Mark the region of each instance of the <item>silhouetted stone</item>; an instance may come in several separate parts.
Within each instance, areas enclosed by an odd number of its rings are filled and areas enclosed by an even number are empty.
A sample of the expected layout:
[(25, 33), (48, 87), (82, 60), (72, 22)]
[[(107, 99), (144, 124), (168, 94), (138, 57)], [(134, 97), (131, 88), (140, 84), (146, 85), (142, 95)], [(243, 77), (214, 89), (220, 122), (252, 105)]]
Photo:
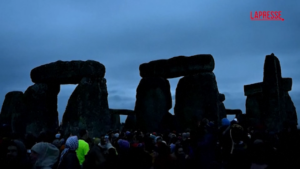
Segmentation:
[(229, 115), (238, 115), (242, 114), (242, 111), (239, 109), (226, 109), (226, 114)]
[(220, 122), (223, 118), (227, 118), (226, 110), (225, 106), (223, 102), (220, 102), (219, 105), (219, 120)]
[(262, 105), (263, 101), (263, 97), (262, 93), (256, 93), (258, 94), (249, 95), (247, 96), (246, 101), (246, 113), (248, 118), (248, 122), (251, 126), (255, 126), (261, 124), (263, 124), (263, 119), (262, 121), (263, 113), (263, 109)]
[(10, 126), (11, 126), (12, 132), (23, 134), (25, 133), (26, 125), (26, 115), (27, 111), (26, 106), (24, 102), (24, 96), (23, 92), (19, 91), (14, 91), (6, 94), (5, 97), (2, 107), (0, 117), (1, 124), (6, 124)]
[(254, 123), (262, 123), (266, 126), (268, 130), (275, 131), (279, 131), (283, 129), (283, 124), (287, 123), (290, 125), (297, 125), (297, 117), (295, 108), (293, 103), (288, 93), (292, 87), (292, 78), (282, 78), (281, 74), (281, 70), (280, 63), (277, 57), (272, 54), (266, 56), (265, 60), (264, 69), (264, 76), (263, 83), (258, 83), (250, 85), (247, 85), (244, 87), (245, 91), (245, 95), (247, 95), (246, 106), (247, 115), (250, 120)]
[(111, 113), (111, 127), (110, 128), (114, 130), (120, 130), (121, 125), (120, 120), (120, 115), (119, 114), (115, 114)]
[[(244, 92), (245, 96), (247, 96), (263, 92), (263, 82), (259, 82), (261, 83), (256, 83), (248, 85), (245, 85), (244, 88)], [(283, 79), (278, 79), (280, 80), (282, 85), (281, 87), (283, 91), (291, 91), (292, 87), (292, 79), (290, 78), (281, 78)]]
[(88, 130), (91, 137), (98, 137), (110, 130), (112, 125), (112, 117), (109, 111), (107, 97), (108, 95), (106, 83), (106, 78), (83, 78), (73, 92), (68, 102), (65, 113), (64, 112), (62, 123), (62, 128), (67, 136), (71, 131), (74, 134), (78, 134), (79, 130), (84, 128)]
[(52, 131), (54, 132), (57, 128), (59, 124), (58, 123), (57, 100), (57, 96), (60, 90), (60, 85), (58, 84), (48, 84), (38, 83), (40, 84), (35, 84), (31, 86), (25, 91), (24, 96), (25, 102), (29, 111), (26, 114), (27, 117), (26, 120), (27, 123), (26, 132), (30, 132), (38, 136), (40, 132), (44, 130), (45, 131)]
[(219, 96), (220, 101), (219, 99), (220, 103), (221, 102), (225, 101), (225, 95), (220, 93)]
[(192, 121), (201, 120), (205, 118), (215, 122), (215, 124), (219, 124), (219, 111), (220, 103), (219, 93), (216, 80), (214, 73), (201, 73), (190, 76), (186, 76), (180, 79), (177, 86), (176, 91), (176, 103), (174, 108), (174, 112), (178, 119), (180, 124), (183, 129), (190, 128), (192, 123)]
[[(120, 115), (127, 115), (127, 118), (126, 119), (124, 128), (129, 129), (134, 129), (135, 127), (136, 120), (135, 119), (135, 112), (133, 110), (121, 109), (109, 109), (111, 114), (113, 114), (113, 116), (118, 116), (119, 118), (118, 122), (120, 123)], [(113, 122), (112, 126), (116, 126), (114, 125), (115, 121), (114, 123), (115, 120), (113, 120)], [(118, 124), (117, 126), (121, 127), (121, 123), (120, 126)]]
[(162, 120), (160, 124), (160, 129), (163, 131), (169, 130), (173, 130), (175, 129), (176, 131), (174, 124), (175, 120), (174, 122), (174, 116), (170, 113), (168, 113), (170, 112), (166, 113), (162, 119)]
[(286, 122), (291, 125), (293, 126), (297, 126), (298, 125), (297, 121), (297, 116), (296, 109), (292, 100), (288, 93), (289, 92), (284, 92), (283, 96), (284, 98), (285, 103), (284, 105), (284, 109), (286, 112)]
[(129, 130), (136, 129), (136, 115), (134, 114), (130, 114), (132, 115), (128, 115), (125, 121), (124, 129)]
[(119, 109), (109, 109), (110, 112), (112, 116), (112, 127), (110, 128), (115, 129), (120, 129), (121, 125), (120, 120), (120, 115), (135, 115), (134, 111), (133, 110)]
[(123, 115), (135, 115), (135, 112), (133, 110), (121, 109), (110, 109), (110, 112), (114, 114)]
[(172, 100), (170, 90), (170, 86), (169, 81), (163, 78), (159, 77), (150, 77), (146, 78), (142, 78), (137, 88), (136, 100), (135, 109), (137, 124), (137, 128), (150, 132), (159, 130), (159, 126), (163, 118), (172, 106)]
[(282, 78), (282, 87), (283, 91), (286, 91), (287, 92), (292, 90), (292, 78)]
[(171, 58), (167, 60), (160, 60), (152, 61), (148, 63), (141, 64), (139, 68), (140, 70), (140, 76), (143, 77), (156, 77), (173, 78), (183, 76), (190, 75), (203, 72), (212, 72), (214, 69), (215, 64), (214, 61), (213, 56), (209, 54), (201, 54), (192, 56), (188, 57), (184, 56), (179, 56)]
[(263, 91), (263, 87), (262, 83), (253, 83), (255, 84), (245, 85), (244, 86), (244, 92), (245, 96), (253, 95), (259, 93), (261, 93)]
[(105, 66), (102, 64), (96, 61), (89, 60), (87, 61), (58, 61), (43, 65), (40, 66), (35, 68), (31, 70), (31, 76), (32, 82), (37, 83), (47, 83), (68, 84), (78, 84), (83, 77), (98, 78), (103, 78), (105, 74)]

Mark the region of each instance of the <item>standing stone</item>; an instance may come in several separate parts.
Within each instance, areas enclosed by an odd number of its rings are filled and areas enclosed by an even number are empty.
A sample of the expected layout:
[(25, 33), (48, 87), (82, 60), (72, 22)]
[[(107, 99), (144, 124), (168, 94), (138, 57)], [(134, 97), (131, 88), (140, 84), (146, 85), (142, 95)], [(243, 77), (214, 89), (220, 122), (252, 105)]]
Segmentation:
[(272, 53), (271, 55), (267, 55), (265, 59), (264, 70), (264, 74), (263, 83), (257, 83), (249, 85), (244, 85), (245, 95), (247, 96), (246, 105), (246, 111), (248, 118), (252, 120), (252, 122), (257, 123), (261, 123), (265, 125), (268, 130), (275, 131), (279, 131), (283, 129), (285, 123), (295, 126), (297, 125), (297, 116), (295, 107), (288, 93), (292, 87), (292, 78), (282, 78), (281, 71), (280, 63), (277, 57)]
[(183, 76), (190, 75), (203, 72), (212, 72), (214, 69), (215, 63), (213, 58), (212, 55), (208, 54), (200, 54), (188, 57), (184, 56), (179, 56), (171, 58), (167, 60), (165, 60), (165, 59), (152, 61), (148, 63), (141, 64), (139, 68), (141, 77), (156, 77), (173, 78)]
[(252, 126), (257, 126), (255, 125), (263, 124), (263, 118), (262, 120), (263, 113), (263, 109), (262, 105), (263, 101), (263, 97), (262, 93), (258, 93), (251, 95), (247, 96), (246, 101), (246, 112), (248, 119), (248, 123)]
[(136, 128), (136, 115), (134, 114), (130, 114), (132, 115), (127, 115), (127, 117), (125, 121), (124, 129), (128, 130), (132, 130)]
[(289, 92), (284, 92), (283, 96), (284, 98), (285, 103), (284, 105), (284, 109), (286, 112), (286, 122), (291, 125), (293, 126), (297, 126), (298, 124), (296, 109), (292, 100), (288, 93)]
[(119, 130), (121, 126), (120, 119), (120, 115), (118, 114), (114, 114), (110, 113), (111, 115), (111, 125), (110, 129), (115, 130)]
[(163, 131), (172, 130), (176, 130), (174, 115), (170, 114), (172, 113), (167, 113), (163, 118), (160, 124), (160, 129)]
[(136, 100), (135, 109), (137, 124), (137, 128), (147, 131), (151, 132), (155, 131), (159, 131), (160, 124), (164, 117), (172, 106), (172, 101), (169, 82), (167, 79), (159, 77), (150, 77), (146, 78), (142, 78), (137, 88)]
[(263, 86), (264, 108), (265, 115), (264, 118), (267, 128), (271, 129), (272, 130), (278, 130), (282, 129), (283, 122), (287, 120), (286, 117), (286, 113), (284, 109), (284, 101), (283, 92), (281, 89), (282, 85), (281, 80), (282, 80), (280, 64), (278, 58), (276, 57), (272, 54), (273, 55), (267, 55), (265, 59), (264, 70)]
[(68, 84), (78, 84), (81, 80), (83, 77), (96, 78), (103, 78), (105, 74), (105, 66), (97, 61), (88, 60), (86, 61), (58, 61), (39, 66), (31, 70), (31, 76), (32, 82), (37, 83), (47, 83)]
[(25, 134), (26, 124), (26, 114), (27, 113), (26, 106), (24, 102), (24, 96), (23, 92), (19, 91), (14, 91), (6, 94), (5, 97), (2, 107), (1, 114), (1, 124), (6, 124), (10, 126), (11, 126), (12, 132), (13, 132), (21, 134)]
[(219, 93), (216, 80), (214, 73), (200, 73), (194, 75), (182, 77), (179, 81), (176, 90), (176, 103), (174, 108), (174, 112), (183, 130), (190, 128), (193, 121), (198, 120), (205, 118), (215, 122), (215, 124), (218, 124), (219, 118), (219, 108), (220, 102)]
[(57, 129), (58, 125), (57, 99), (57, 96), (60, 90), (60, 85), (58, 84), (48, 84), (38, 83), (40, 84), (35, 84), (31, 86), (25, 91), (24, 96), (26, 104), (28, 108), (28, 111), (26, 115), (27, 119), (26, 118), (27, 123), (26, 132), (30, 132), (36, 135), (38, 135), (41, 131), (46, 130), (53, 132)]
[(108, 95), (106, 83), (106, 78), (83, 78), (75, 89), (70, 97), (67, 105), (66, 110), (63, 116), (62, 124), (62, 128), (67, 136), (71, 133), (77, 135), (80, 129), (87, 129), (90, 137), (99, 137), (107, 132), (111, 127), (111, 115), (109, 111), (107, 97)]
[(225, 95), (223, 94), (219, 94), (219, 102), (220, 100), (219, 105), (219, 121), (220, 123), (223, 118), (227, 118), (226, 110), (225, 106), (223, 102), (225, 99)]

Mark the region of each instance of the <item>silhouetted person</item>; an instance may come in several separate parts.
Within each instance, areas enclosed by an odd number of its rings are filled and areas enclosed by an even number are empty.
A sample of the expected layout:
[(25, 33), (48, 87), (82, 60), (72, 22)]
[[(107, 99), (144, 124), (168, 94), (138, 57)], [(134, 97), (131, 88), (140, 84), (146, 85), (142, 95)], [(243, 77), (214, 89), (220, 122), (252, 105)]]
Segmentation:
[(85, 129), (81, 129), (79, 133), (78, 148), (76, 151), (77, 156), (80, 164), (82, 166), (83, 163), (85, 159), (85, 157), (88, 153), (90, 149), (89, 145), (85, 140), (89, 139), (88, 138), (88, 131)]

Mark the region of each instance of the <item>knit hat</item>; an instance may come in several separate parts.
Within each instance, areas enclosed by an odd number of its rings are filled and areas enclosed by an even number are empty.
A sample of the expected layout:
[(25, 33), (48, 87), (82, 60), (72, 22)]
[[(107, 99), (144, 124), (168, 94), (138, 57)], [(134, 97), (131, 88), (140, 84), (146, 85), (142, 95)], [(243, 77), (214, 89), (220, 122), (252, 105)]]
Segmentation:
[(230, 125), (230, 121), (226, 118), (223, 118), (221, 122), (222, 124), (222, 126), (229, 126)]

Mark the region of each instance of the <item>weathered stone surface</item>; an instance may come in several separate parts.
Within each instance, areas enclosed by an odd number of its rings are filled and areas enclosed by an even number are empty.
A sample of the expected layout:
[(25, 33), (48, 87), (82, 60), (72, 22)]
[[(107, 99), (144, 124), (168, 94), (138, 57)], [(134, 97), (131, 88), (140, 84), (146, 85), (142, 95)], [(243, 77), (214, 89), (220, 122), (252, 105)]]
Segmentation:
[(213, 56), (209, 54), (201, 54), (192, 56), (188, 57), (184, 56), (179, 56), (171, 58), (167, 60), (160, 60), (152, 61), (148, 63), (141, 64), (139, 68), (140, 70), (140, 76), (143, 77), (156, 77), (173, 78), (183, 76), (190, 75), (203, 72), (212, 72), (214, 69), (215, 64), (214, 61)]
[[(248, 85), (246, 85), (244, 86), (244, 90), (245, 96), (253, 95), (259, 93), (263, 92), (263, 82), (259, 82), (261, 83), (256, 83)], [(291, 91), (292, 87), (292, 78), (282, 78), (281, 81), (282, 86), (281, 87), (283, 91)]]
[(159, 130), (159, 126), (163, 118), (172, 106), (172, 101), (169, 81), (163, 78), (159, 77), (150, 77), (146, 78), (142, 78), (137, 88), (136, 100), (135, 109), (137, 124), (137, 128), (150, 132)]
[(258, 93), (256, 94), (247, 96), (246, 101), (246, 112), (248, 120), (248, 122), (251, 126), (255, 126), (259, 124), (263, 124), (262, 117), (264, 116), (263, 111), (263, 104), (262, 106), (263, 101), (263, 97), (262, 93)]
[(58, 84), (48, 84), (38, 83), (40, 84), (35, 84), (31, 86), (25, 91), (24, 96), (25, 102), (27, 106), (28, 110), (27, 114), (27, 120), (26, 118), (27, 123), (26, 132), (30, 132), (36, 135), (38, 135), (41, 131), (46, 130), (53, 131), (53, 132), (57, 129), (58, 125), (57, 99), (57, 96), (60, 90), (60, 85)]
[(81, 80), (83, 77), (96, 78), (103, 78), (105, 74), (105, 66), (97, 61), (88, 60), (86, 61), (58, 61), (43, 65), (40, 66), (35, 68), (31, 71), (31, 76), (32, 82), (37, 83), (47, 83), (68, 84), (78, 84)]
[[(280, 63), (277, 57), (272, 54), (266, 56), (265, 60), (264, 69), (264, 74), (263, 83), (257, 83), (256, 86), (252, 85), (245, 86), (245, 95), (247, 95), (246, 108), (246, 112), (249, 119), (252, 123), (261, 123), (265, 125), (268, 130), (273, 131), (279, 131), (283, 129), (283, 124), (288, 123), (289, 125), (293, 125), (297, 124), (297, 117), (295, 108), (293, 103), (288, 93), (292, 87), (292, 78), (282, 78), (281, 74), (281, 70)], [(257, 90), (258, 87), (261, 92), (248, 92), (252, 90)]]
[(23, 92), (19, 91), (12, 91), (14, 92), (10, 92), (5, 95), (5, 98), (2, 106), (1, 113), (0, 123), (2, 124), (6, 124), (10, 126), (11, 126), (12, 132), (17, 132), (15, 133), (23, 134), (25, 133), (26, 123), (26, 113), (27, 111), (26, 106), (24, 102), (24, 96)]
[(78, 134), (79, 130), (84, 128), (88, 130), (90, 137), (99, 137), (106, 132), (111, 129), (112, 124), (111, 115), (109, 111), (107, 97), (108, 95), (106, 83), (106, 78), (83, 78), (73, 92), (68, 102), (65, 113), (64, 112), (62, 123), (62, 128), (67, 136), (71, 131), (74, 134)]
[(121, 126), (120, 119), (120, 115), (118, 114), (110, 113), (111, 115), (111, 125), (110, 129), (115, 130), (120, 130)]
[(179, 80), (176, 90), (176, 103), (174, 108), (174, 112), (178, 119), (180, 124), (183, 129), (190, 128), (193, 121), (197, 120), (201, 120), (205, 118), (215, 122), (215, 124), (219, 124), (219, 110), (220, 102), (219, 93), (216, 80), (214, 73), (200, 73), (198, 74), (184, 77)]

